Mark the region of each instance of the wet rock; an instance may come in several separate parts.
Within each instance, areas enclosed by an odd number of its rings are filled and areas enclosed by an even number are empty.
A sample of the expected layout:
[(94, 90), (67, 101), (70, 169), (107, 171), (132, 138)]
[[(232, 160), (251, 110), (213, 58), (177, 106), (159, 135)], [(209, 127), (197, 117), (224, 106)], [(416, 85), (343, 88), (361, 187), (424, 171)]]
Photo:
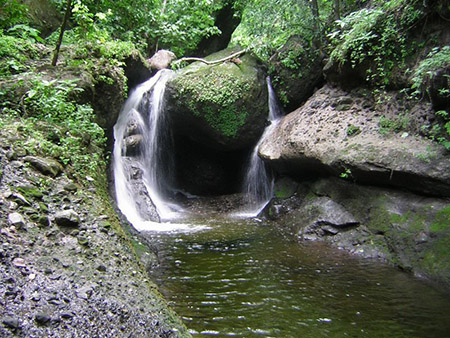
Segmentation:
[(299, 232), (299, 235), (305, 239), (304, 235), (310, 235), (305, 238), (310, 239), (311, 235), (316, 236), (336, 235), (338, 233), (343, 229), (350, 227), (357, 226), (359, 223), (343, 206), (326, 197), (319, 197), (312, 200), (305, 201), (301, 207), (293, 212), (290, 216), (290, 219), (294, 222), (301, 220), (303, 226)]
[(19, 229), (23, 227), (25, 225), (25, 221), (22, 215), (16, 212), (9, 214), (8, 219), (9, 223)]
[[(333, 175), (338, 176), (344, 174), (346, 178), (361, 183), (405, 188), (416, 192), (440, 196), (450, 196), (450, 157), (444, 148), (428, 138), (418, 136), (408, 137), (409, 133), (417, 135), (420, 131), (414, 126), (422, 124), (412, 122), (429, 113), (430, 104), (413, 102), (400, 104), (395, 94), (385, 93), (391, 100), (384, 107), (382, 120), (381, 114), (371, 109), (364, 108), (364, 103), (373, 99), (360, 92), (346, 93), (339, 89), (325, 86), (315, 93), (313, 97), (300, 108), (284, 117), (275, 130), (265, 138), (259, 148), (259, 155), (280, 172), (289, 174), (296, 177)], [(382, 127), (384, 120), (391, 128), (396, 123), (407, 129), (400, 132)], [(411, 110), (407, 120), (400, 121), (398, 111)], [(335, 97), (336, 107), (329, 103), (331, 97)], [(342, 106), (346, 106), (345, 111), (340, 111)], [(317, 101), (323, 102), (318, 106)]]
[(124, 142), (126, 147), (126, 156), (136, 156), (140, 153), (141, 145), (143, 140), (143, 136), (139, 134), (135, 134), (137, 135), (131, 135), (125, 138)]
[(25, 161), (30, 163), (31, 164), (39, 171), (45, 175), (49, 175), (50, 176), (55, 177), (60, 173), (62, 172), (63, 168), (61, 164), (57, 161), (53, 159), (34, 156), (26, 156), (24, 159)]
[(123, 135), (128, 136), (135, 135), (141, 133), (142, 129), (140, 124), (138, 120), (134, 119), (130, 119), (126, 127), (125, 134)]
[(72, 209), (68, 209), (70, 210), (65, 210), (57, 212), (55, 215), (55, 221), (59, 226), (68, 227), (77, 227), (80, 223), (80, 216)]
[[(174, 119), (174, 134), (186, 136), (197, 143), (206, 144), (211, 148), (225, 151), (243, 149), (254, 145), (260, 137), (265, 127), (265, 122), (268, 115), (267, 85), (265, 79), (265, 75), (257, 60), (247, 53), (239, 58), (243, 62), (239, 65), (233, 62), (225, 62), (213, 65), (208, 65), (201, 63), (194, 63), (185, 68), (174, 77), (167, 85), (166, 92), (167, 102), (166, 106), (167, 114)], [(220, 60), (238, 51), (235, 49), (227, 49), (209, 56), (206, 60)]]

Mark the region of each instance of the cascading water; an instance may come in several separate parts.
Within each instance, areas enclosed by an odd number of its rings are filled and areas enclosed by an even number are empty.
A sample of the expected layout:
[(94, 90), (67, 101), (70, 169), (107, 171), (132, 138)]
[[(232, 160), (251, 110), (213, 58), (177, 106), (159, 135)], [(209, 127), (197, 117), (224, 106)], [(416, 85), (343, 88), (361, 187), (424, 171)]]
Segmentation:
[[(172, 187), (173, 181), (173, 165), (171, 143), (172, 138), (164, 112), (164, 93), (166, 84), (174, 72), (167, 70), (163, 70), (147, 81), (136, 88), (126, 102), (114, 127), (114, 139), (115, 137), (113, 168), (117, 203), (119, 208), (137, 230), (148, 230), (155, 229), (156, 221), (160, 220), (165, 221), (177, 218), (182, 212), (182, 208), (170, 199), (174, 192)], [(172, 228), (166, 224), (163, 230), (169, 230)], [(151, 209), (156, 209), (156, 212), (150, 213)]]
[[(164, 113), (164, 95), (166, 84), (174, 73), (168, 70), (163, 70), (134, 90), (126, 102), (114, 127), (114, 139), (113, 166), (117, 206), (137, 230), (160, 230), (164, 231), (179, 230), (187, 225), (167, 223), (163, 225), (157, 222), (165, 222), (176, 219), (185, 214), (183, 210), (173, 199), (176, 191), (174, 184), (173, 142), (169, 122)], [(252, 152), (244, 183), (245, 209), (237, 215), (243, 217), (254, 217), (260, 212), (272, 197), (273, 185), (272, 175), (263, 161), (258, 155), (258, 147), (264, 139), (277, 125), (282, 113), (271, 85), (270, 78), (267, 78), (269, 113), (270, 124), (265, 130), (260, 140), (254, 148)]]
[(272, 87), (270, 77), (267, 77), (268, 98), (269, 110), (269, 115), (268, 119), (270, 123), (264, 131), (260, 139), (254, 148), (251, 155), (244, 182), (244, 190), (246, 201), (245, 209), (237, 215), (244, 217), (256, 217), (272, 198), (273, 190), (273, 180), (272, 173), (268, 169), (265, 163), (258, 155), (259, 147), (267, 135), (271, 133), (275, 129), (279, 122), (282, 115), (282, 109), (278, 102), (274, 91)]

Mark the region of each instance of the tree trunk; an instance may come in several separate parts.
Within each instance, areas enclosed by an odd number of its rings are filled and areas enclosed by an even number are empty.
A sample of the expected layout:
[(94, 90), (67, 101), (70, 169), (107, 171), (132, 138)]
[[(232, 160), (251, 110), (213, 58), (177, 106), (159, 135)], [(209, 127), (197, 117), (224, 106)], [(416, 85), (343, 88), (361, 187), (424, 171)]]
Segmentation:
[[(160, 17), (161, 19), (164, 14), (166, 9), (167, 4), (167, 0), (164, 0), (162, 6), (160, 13)], [(156, 37), (155, 48), (154, 54), (155, 53), (158, 51), (159, 45), (159, 37)]]
[(322, 33), (320, 25), (320, 17), (318, 2), (317, 0), (311, 0), (310, 2), (311, 6), (311, 10), (313, 15), (314, 24), (313, 29), (314, 29), (314, 33), (316, 36), (315, 40), (318, 44), (320, 47), (322, 44)]
[(67, 23), (70, 17), (72, 8), (72, 0), (67, 0), (67, 5), (65, 14), (62, 25), (61, 24), (61, 29), (60, 33), (54, 53), (53, 59), (52, 62), (52, 66), (56, 66), (58, 59), (59, 53), (63, 38), (65, 30), (66, 30)]
[(334, 18), (335, 20), (339, 20), (340, 18), (340, 0), (334, 0)]

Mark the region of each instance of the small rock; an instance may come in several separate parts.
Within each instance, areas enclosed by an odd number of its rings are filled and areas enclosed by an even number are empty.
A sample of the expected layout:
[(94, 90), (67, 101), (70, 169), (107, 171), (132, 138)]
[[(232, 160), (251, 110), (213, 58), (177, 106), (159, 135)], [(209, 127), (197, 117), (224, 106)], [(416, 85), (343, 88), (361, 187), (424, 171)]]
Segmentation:
[(15, 226), (16, 228), (20, 228), (24, 226), (25, 224), (24, 218), (19, 213), (15, 212), (10, 214), (9, 213), (8, 219), (11, 225)]
[(50, 322), (51, 318), (51, 317), (44, 313), (37, 313), (35, 316), (35, 318), (36, 322), (42, 325), (46, 324), (46, 323)]
[(80, 245), (87, 246), (89, 243), (89, 239), (88, 239), (84, 237), (78, 237), (78, 242)]
[(152, 69), (160, 70), (163, 69), (168, 68), (170, 64), (176, 57), (176, 55), (172, 52), (168, 50), (160, 50), (154, 54), (148, 61)]
[(105, 265), (99, 265), (97, 268), (97, 270), (101, 272), (105, 272), (107, 270)]
[(143, 140), (143, 136), (139, 134), (135, 135), (131, 135), (125, 138), (124, 142), (126, 147), (126, 156), (136, 156), (139, 154)]
[(40, 216), (38, 219), (38, 223), (43, 226), (49, 226), (50, 222), (48, 217), (46, 216)]
[(62, 314), (60, 315), (62, 319), (69, 319), (73, 318), (74, 315), (72, 313), (68, 312), (62, 312), (64, 313), (60, 313)]
[(19, 329), (20, 327), (20, 323), (18, 319), (17, 318), (9, 317), (5, 317), (2, 319), (2, 323), (6, 326), (12, 329)]
[(17, 204), (31, 206), (31, 203), (20, 193), (16, 192), (12, 194), (11, 194), (10, 198), (14, 199), (14, 202), (19, 203)]
[(12, 262), (12, 264), (16, 267), (21, 268), (26, 267), (25, 260), (21, 258), (15, 258)]
[(65, 191), (73, 192), (77, 191), (77, 187), (75, 183), (72, 182), (67, 184), (63, 187)]
[(78, 226), (80, 222), (80, 218), (78, 214), (72, 209), (68, 209), (70, 210), (65, 210), (57, 212), (55, 215), (55, 222), (60, 226), (74, 227)]
[(31, 156), (27, 156), (23, 159), (27, 162), (28, 162), (34, 166), (37, 170), (46, 175), (53, 176), (51, 177), (55, 177), (64, 170), (60, 163), (53, 159), (39, 157)]

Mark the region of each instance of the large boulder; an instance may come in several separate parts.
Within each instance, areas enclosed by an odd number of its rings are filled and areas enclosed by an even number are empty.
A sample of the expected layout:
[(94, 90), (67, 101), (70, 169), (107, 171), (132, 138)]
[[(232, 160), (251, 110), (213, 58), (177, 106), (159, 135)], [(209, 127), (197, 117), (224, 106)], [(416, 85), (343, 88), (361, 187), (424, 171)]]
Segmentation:
[(322, 70), (323, 66), (322, 61), (323, 57), (318, 45), (298, 35), (294, 35), (289, 38), (285, 45), (270, 58), (270, 64), (272, 83), (275, 91), (286, 111), (291, 111), (297, 108), (313, 94), (315, 88), (321, 85), (324, 78)]
[[(166, 91), (167, 103), (166, 107), (173, 120), (176, 133), (187, 136), (197, 142), (219, 150), (232, 150), (248, 148), (256, 143), (263, 131), (268, 113), (268, 104), (267, 87), (264, 74), (256, 59), (248, 54), (224, 62), (210, 65), (201, 62), (197, 62), (177, 72), (176, 77), (168, 83)], [(232, 54), (235, 50), (228, 49), (208, 56), (207, 60), (219, 60)]]
[(416, 133), (433, 117), (429, 104), (418, 103), (401, 105), (399, 97), (390, 97), (385, 93), (385, 102), (374, 101), (370, 94), (362, 91), (347, 93), (341, 90), (326, 86), (314, 94), (303, 107), (284, 117), (275, 130), (265, 138), (259, 149), (260, 156), (281, 170), (297, 176), (324, 174), (346, 177), (357, 182), (400, 187), (427, 194), (442, 196), (450, 196), (450, 155), (443, 147), (427, 138), (421, 137)]

